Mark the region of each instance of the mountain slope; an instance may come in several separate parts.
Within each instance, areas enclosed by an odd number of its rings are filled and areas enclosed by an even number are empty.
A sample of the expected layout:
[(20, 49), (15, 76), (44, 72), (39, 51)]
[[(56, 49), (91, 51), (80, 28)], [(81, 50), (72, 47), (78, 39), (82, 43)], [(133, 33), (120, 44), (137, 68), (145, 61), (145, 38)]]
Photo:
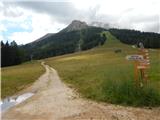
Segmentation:
[(73, 20), (70, 25), (69, 25), (64, 29), (61, 31), (59, 32), (69, 32), (78, 30), (85, 29), (89, 27), (85, 22), (82, 22), (78, 20)]
[(39, 42), (49, 37), (54, 35), (54, 33), (47, 33), (47, 34), (32, 42), (31, 43)]
[(83, 22), (77, 21), (73, 21), (70, 25), (61, 31), (55, 34), (49, 34), (47, 37), (47, 35), (31, 43), (27, 44), (23, 46), (22, 47), (23, 50), (26, 51), (26, 59), (29, 60), (31, 55), (33, 59), (39, 59), (54, 56), (60, 55), (68, 53), (72, 53), (75, 52), (92, 48), (96, 46), (101, 45), (105, 42), (106, 37), (101, 35), (101, 33), (106, 29), (95, 27), (87, 26), (87, 24)]
[(143, 43), (144, 47), (147, 48), (160, 48), (160, 34), (156, 33), (146, 32), (142, 32), (134, 30), (120, 29), (110, 29), (109, 31), (123, 43), (133, 45), (138, 45), (140, 42)]
[[(103, 45), (106, 39), (106, 36), (101, 33), (104, 31), (106, 31), (106, 29), (99, 27), (88, 26), (85, 22), (77, 21), (79, 20), (75, 20), (65, 28), (59, 32), (54, 34), (48, 34), (33, 42), (22, 46), (22, 48), (25, 52), (26, 53), (25, 58), (25, 60), (29, 60), (31, 58), (35, 59), (39, 59), (54, 56), (66, 54), (80, 51), (90, 49), (97, 46), (102, 45)], [(160, 34), (143, 32), (131, 30), (115, 29), (109, 29), (109, 31), (123, 43), (134, 45), (138, 44), (139, 42), (143, 43), (145, 47), (150, 48), (160, 48)]]
[[(43, 116), (43, 119), (58, 119), (62, 118), (63, 120), (88, 119), (105, 119), (109, 120), (118, 119), (139, 119), (144, 120), (152, 118), (153, 119), (158, 120), (160, 112), (158, 108), (154, 108), (149, 106), (150, 109), (146, 108), (142, 108), (130, 107), (118, 105), (109, 104), (108, 101), (113, 102), (114, 104), (114, 99), (107, 99), (111, 97), (115, 98), (112, 90), (117, 92), (118, 99), (123, 99), (118, 101), (121, 102), (126, 103), (127, 99), (131, 99), (134, 98), (127, 95), (135, 96), (132, 94), (127, 94), (124, 99), (124, 95), (121, 96), (123, 91), (124, 94), (129, 93), (132, 88), (132, 86), (125, 85), (127, 89), (123, 89), (119, 90), (121, 88), (116, 86), (119, 80), (115, 81), (116, 76), (122, 83), (126, 78), (124, 77), (130, 78), (130, 74), (128, 74), (128, 70), (126, 75), (125, 72), (129, 66), (129, 61), (127, 64), (122, 62), (123, 58), (123, 53), (115, 53), (112, 44), (117, 48), (122, 48), (124, 52), (124, 50), (130, 51), (134, 50), (130, 46), (122, 44), (112, 36), (106, 33), (108, 38), (107, 44), (84, 52), (51, 58), (43, 60), (51, 64), (58, 69), (58, 71), (65, 82), (70, 82), (69, 86), (66, 86), (60, 79), (57, 73), (54, 69), (49, 66), (42, 63), (45, 67), (46, 71), (34, 84), (29, 86), (30, 87), (24, 90), (23, 89), (23, 93), (28, 92), (35, 92), (34, 96), (27, 100), (22, 104), (16, 106), (8, 111), (4, 114), (2, 114), (2, 119), (8, 119), (6, 118), (15, 119), (19, 119), (24, 118), (28, 120), (33, 119), (41, 119)], [(137, 97), (134, 101), (139, 101), (145, 96), (147, 97), (146, 101), (150, 101), (146, 104), (150, 104), (154, 105), (156, 100), (155, 99), (156, 96), (153, 97), (153, 88), (152, 91), (140, 93), (141, 96)], [(108, 103), (102, 103), (84, 99), (80, 97), (75, 90), (79, 92), (85, 97), (95, 100), (103, 101)], [(106, 88), (109, 78), (113, 80), (115, 87), (113, 84), (109, 84), (111, 89)], [(108, 91), (111, 93), (111, 96), (106, 95)], [(28, 65), (32, 69), (35, 73), (35, 69), (34, 69)], [(39, 109), (34, 109), (36, 105)], [(47, 106), (45, 101), (43, 100), (48, 101)], [(158, 72), (154, 71), (155, 75)], [(72, 85), (75, 89), (70, 87)], [(118, 75), (117, 72), (121, 72)], [(139, 93), (141, 91), (135, 91)], [(129, 103), (133, 103), (130, 100)], [(41, 115), (38, 113), (44, 113)]]
[[(126, 55), (137, 54), (139, 49), (134, 48), (130, 45), (123, 44), (111, 34), (108, 32), (106, 33), (107, 39), (104, 45), (86, 51), (73, 54), (45, 59), (46, 63), (55, 68), (58, 72), (63, 80), (71, 86), (75, 88), (83, 97), (94, 100), (113, 103), (118, 104), (126, 105), (141, 106), (160, 106), (160, 81), (159, 77), (160, 73), (159, 69), (160, 67), (159, 54), (160, 50), (149, 50), (149, 54), (151, 63), (151, 67), (149, 71), (149, 78), (148, 85), (140, 89), (136, 89), (134, 82), (134, 67), (132, 62), (125, 59)], [(117, 53), (116, 50), (121, 50), (121, 52)]]

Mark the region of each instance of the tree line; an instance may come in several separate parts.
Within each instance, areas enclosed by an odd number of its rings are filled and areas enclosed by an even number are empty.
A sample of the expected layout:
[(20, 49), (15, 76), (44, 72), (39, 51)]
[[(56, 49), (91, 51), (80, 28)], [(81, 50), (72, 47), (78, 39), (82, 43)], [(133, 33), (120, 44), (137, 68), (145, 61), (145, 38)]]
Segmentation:
[(77, 52), (79, 48), (77, 47), (80, 47), (80, 50), (84, 50), (89, 49), (95, 47), (99, 45), (103, 45), (106, 39), (106, 36), (101, 34), (104, 30), (105, 29), (94, 27), (90, 27), (85, 29), (73, 31), (67, 32), (60, 32), (43, 39), (43, 40), (36, 42), (36, 41), (25, 45), (21, 47), (26, 53), (26, 55), (25, 59), (28, 60), (32, 54), (33, 58), (34, 59), (40, 59), (55, 56), (71, 53)]
[(110, 29), (109, 31), (118, 39), (122, 42), (126, 44), (137, 45), (137, 47), (140, 42), (143, 43), (144, 47), (147, 48), (160, 48), (160, 34), (156, 33), (148, 32), (142, 32), (134, 30), (122, 29)]
[(25, 45), (19, 46), (17, 45), (15, 41), (10, 42), (12, 43), (5, 42), (7, 43), (3, 43), (3, 41), (1, 41), (1, 65), (2, 67), (20, 64), (20, 63), (34, 59), (34, 60), (61, 55), (71, 53), (77, 52), (78, 47), (80, 47), (80, 50), (85, 50), (90, 49), (97, 46), (102, 45), (103, 45), (106, 39), (107, 39), (105, 35), (106, 34), (101, 34), (104, 30), (105, 29), (95, 27), (91, 27), (86, 29), (68, 32), (60, 32), (58, 33), (45, 38), (44, 39), (40, 41), (36, 41)]
[[(15, 65), (19, 64), (25, 61), (28, 61), (32, 59), (41, 59), (54, 56), (77, 52), (78, 51), (90, 49), (97, 46), (102, 45), (104, 44), (107, 39), (106, 35), (101, 33), (106, 30), (105, 29), (96, 27), (88, 27), (88, 28), (80, 30), (73, 31), (67, 32), (60, 32), (44, 38), (43, 40), (33, 42), (22, 46), (18, 46), (14, 40), (10, 43), (6, 42), (7, 43), (3, 43), (3, 41), (1, 41), (1, 65), (2, 67), (6, 66)], [(119, 29), (109, 29), (110, 32), (122, 42), (126, 44), (137, 45), (141, 42), (144, 44), (144, 47), (149, 48), (160, 48), (160, 34), (155, 33), (143, 32), (133, 30)]]
[(106, 35), (103, 33), (102, 35), (101, 33), (106, 30), (101, 28), (95, 27), (91, 27), (89, 28), (86, 30), (87, 29), (82, 30), (82, 38), (83, 42), (82, 46), (82, 50), (86, 50), (97, 46), (99, 45), (103, 45), (107, 39)]
[(1, 67), (9, 66), (14, 65), (20, 64), (23, 60), (23, 53), (20, 49), (16, 42), (14, 41), (13, 41), (10, 43), (8, 43), (8, 41), (5, 43), (4, 44), (2, 40), (1, 43)]

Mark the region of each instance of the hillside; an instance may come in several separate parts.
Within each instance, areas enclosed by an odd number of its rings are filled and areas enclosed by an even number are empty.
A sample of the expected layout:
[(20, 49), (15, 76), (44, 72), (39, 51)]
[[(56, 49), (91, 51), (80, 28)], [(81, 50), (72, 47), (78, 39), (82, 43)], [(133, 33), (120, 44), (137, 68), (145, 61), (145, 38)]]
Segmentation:
[(143, 43), (144, 47), (147, 48), (160, 48), (160, 34), (156, 33), (148, 32), (142, 32), (134, 30), (120, 29), (110, 29), (109, 31), (118, 39), (123, 43), (133, 45), (138, 45), (140, 42)]
[[(83, 97), (88, 98), (93, 100), (109, 102), (118, 104), (140, 106), (154, 106), (158, 105), (159, 101), (159, 97), (160, 79), (159, 81), (160, 74), (159, 70), (160, 66), (159, 55), (160, 51), (157, 49), (153, 50), (149, 50), (149, 54), (151, 61), (151, 67), (149, 70), (149, 79), (150, 77), (149, 86), (146, 88), (142, 89), (141, 93), (137, 95), (135, 91), (137, 91), (132, 84), (134, 80), (133, 75), (133, 66), (132, 62), (125, 59), (126, 55), (133, 54), (137, 54), (138, 50), (129, 45), (124, 44), (117, 40), (113, 35), (108, 32), (102, 32), (108, 38), (104, 44), (93, 49), (85, 51), (77, 52), (73, 54), (66, 55), (45, 59), (44, 60), (48, 64), (57, 70), (64, 82), (75, 88)], [(28, 62), (27, 64), (17, 65), (19, 66), (7, 67), (2, 69), (2, 95), (3, 97), (14, 94), (18, 91), (23, 89), (27, 85), (32, 83), (35, 79), (42, 71), (36, 62), (33, 73), (32, 69), (33, 63)], [(116, 50), (120, 50), (122, 52), (117, 53)], [(37, 74), (34, 74), (36, 70)], [(123, 86), (119, 86), (120, 83)], [(127, 93), (124, 91), (130, 91)], [(111, 90), (112, 92), (107, 91)], [(20, 74), (20, 76), (17, 75)]]
[[(7, 66), (16, 65), (26, 61), (33, 60), (41, 59), (66, 54), (78, 52), (90, 49), (99, 46), (103, 45), (107, 39), (106, 35), (102, 34), (104, 31), (108, 31), (119, 40), (123, 43), (136, 46), (141, 42), (144, 46), (146, 48), (160, 48), (160, 34), (156, 33), (146, 32), (142, 32), (134, 30), (120, 29), (110, 29), (106, 27), (108, 25), (101, 23), (97, 22), (93, 22), (93, 24), (88, 25), (84, 22), (82, 22), (78, 20), (74, 20), (65, 28), (57, 33), (48, 33), (40, 38), (32, 42), (25, 45), (19, 46), (18, 46), (14, 40), (10, 43), (7, 43), (9, 42), (3, 43), (1, 40), (2, 62), (2, 67)], [(100, 27), (95, 27), (95, 26), (99, 26)], [(94, 26), (89, 26), (92, 25)]]
[(105, 36), (101, 35), (100, 33), (106, 29), (95, 27), (87, 26), (87, 24), (83, 22), (77, 21), (73, 21), (70, 25), (61, 31), (55, 34), (51, 34), (44, 36), (41, 38), (31, 43), (25, 45), (21, 47), (26, 54), (25, 59), (28, 60), (29, 60), (32, 55), (33, 60), (34, 59), (40, 59), (48, 57), (66, 54), (88, 49), (92, 48), (96, 46), (104, 44), (105, 40), (106, 40)]
[[(100, 34), (107, 29), (99, 27), (88, 26), (85, 22), (77, 21), (79, 20), (74, 20), (65, 28), (59, 32), (54, 34), (52, 33), (47, 34), (44, 36), (32, 42), (21, 47), (26, 54), (24, 59), (28, 61), (31, 57), (34, 59), (40, 59), (55, 56), (61, 55), (69, 53), (73, 53), (76, 52), (93, 48), (99, 45), (103, 45), (106, 39), (105, 35)], [(142, 42), (146, 48), (160, 48), (160, 34), (156, 33), (140, 32), (140, 31), (121, 29), (109, 29), (110, 32), (123, 43), (133, 45), (138, 45), (138, 43)]]
[[(101, 74), (97, 65), (101, 66), (106, 65), (104, 61), (101, 60), (99, 61), (104, 63), (98, 63), (98, 57), (102, 59), (102, 57), (97, 55), (97, 50), (103, 48), (101, 47), (85, 52), (81, 53), (81, 57), (77, 53), (75, 54), (62, 56), (56, 58), (63, 61), (66, 60), (65, 64), (63, 64), (65, 69), (64, 74), (66, 74), (68, 68), (68, 74), (71, 70), (75, 64), (71, 65), (71, 61), (77, 63), (78, 69), (75, 67), (76, 72), (74, 70), (72, 75), (72, 80), (75, 80), (76, 84), (83, 83), (75, 88), (74, 84), (64, 84), (58, 74), (56, 70), (48, 65), (44, 61), (42, 64), (46, 71), (42, 76), (31, 85), (21, 92), (18, 96), (11, 97), (6, 101), (10, 101), (13, 104), (18, 104), (7, 111), (3, 112), (3, 106), (2, 109), (2, 119), (10, 119), (19, 120), (23, 118), (29, 120), (34, 119), (32, 120), (39, 119), (51, 119), (49, 120), (58, 119), (68, 120), (83, 119), (104, 119), (111, 120), (116, 119), (120, 120), (127, 119), (144, 120), (152, 118), (152, 119), (157, 120), (159, 119), (159, 114), (160, 112), (158, 107), (154, 108), (151, 106), (154, 105), (158, 106), (158, 102), (159, 96), (152, 96), (157, 94), (157, 90), (156, 92), (151, 89), (147, 89), (143, 92), (139, 91), (135, 91), (139, 93), (138, 99), (135, 99), (136, 102), (141, 101), (145, 99), (144, 103), (149, 102), (144, 105), (151, 105), (148, 110), (148, 107), (131, 107), (123, 106), (119, 105), (109, 104), (107, 98), (115, 98), (115, 90), (119, 96), (119, 100), (124, 100), (123, 103), (127, 101), (122, 95), (122, 91), (125, 94), (135, 90), (132, 86), (127, 86), (127, 83), (123, 89), (119, 85), (119, 83), (124, 83), (124, 80), (116, 84), (115, 77), (113, 79), (114, 84), (108, 84), (107, 79), (104, 82), (102, 78), (107, 76), (101, 76), (102, 80), (98, 80), (102, 74)], [(84, 93), (86, 94), (91, 95), (93, 100), (98, 100), (94, 98), (94, 92), (100, 93), (98, 97), (106, 99), (105, 103), (98, 102), (85, 99), (81, 98), (75, 90), (79, 90), (80, 89), (89, 89), (88, 93)], [(77, 76), (78, 75), (84, 75), (84, 72), (88, 71), (87, 74), (89, 73), (87, 65), (89, 61), (83, 57), (90, 57), (90, 70), (94, 73), (87, 76), (85, 74), (84, 81), (82, 76)], [(127, 50), (129, 47), (121, 45), (121, 44), (118, 45), (115, 40), (107, 42), (111, 45), (116, 43), (119, 47), (126, 47)], [(19, 102), (20, 98), (24, 100), (27, 93), (32, 95), (31, 97), (24, 101), (20, 104)], [(81, 63), (82, 68), (79, 68), (84, 71), (75, 75), (80, 66)], [(116, 56), (111, 56), (111, 63), (116, 63), (112, 60), (116, 59)], [(110, 92), (112, 96), (104, 97)], [(82, 60), (87, 62), (86, 64), (82, 65)], [(125, 93), (127, 87), (132, 87)], [(107, 86), (111, 89), (103, 89)], [(110, 99), (113, 103), (115, 102), (114, 99)], [(111, 40), (112, 36), (107, 35)], [(106, 52), (103, 51), (104, 55), (107, 55)], [(52, 58), (52, 63), (56, 61)], [(121, 71), (125, 70), (120, 67)], [(92, 54), (93, 50), (96, 54)], [(34, 66), (29, 68), (34, 70), (33, 68)], [(95, 88), (98, 84), (99, 88)], [(95, 67), (97, 69), (91, 68), (91, 67)], [(132, 96), (136, 95), (133, 91), (134, 95), (132, 94)], [(93, 69), (97, 71), (93, 72)], [(98, 79), (92, 79), (96, 77)], [(128, 98), (127, 94), (125, 97)], [(28, 63), (28, 68), (30, 65)], [(66, 66), (67, 64), (68, 61), (68, 66)], [(103, 49), (106, 47), (105, 45)], [(117, 75), (116, 70), (115, 73)], [(80, 79), (76, 78), (80, 77)], [(81, 79), (82, 81), (78, 81)], [(151, 90), (151, 92), (147, 91)], [(104, 94), (106, 91), (106, 95)], [(98, 92), (101, 91), (102, 93)], [(143, 103), (141, 105), (145, 104)]]
[(49, 37), (54, 35), (54, 33), (47, 33), (47, 34), (36, 40), (30, 43), (31, 45), (31, 43), (35, 43), (45, 39)]
[[(134, 79), (133, 64), (132, 62), (125, 59), (126, 55), (135, 54), (139, 51), (135, 48), (131, 48), (133, 47), (128, 45), (123, 44), (108, 32), (107, 31), (106, 35), (108, 39), (104, 45), (90, 50), (78, 53), (56, 57), (45, 59), (46, 62), (57, 70), (64, 82), (75, 88), (83, 97), (88, 98), (94, 100), (114, 103), (118, 104), (138, 106), (153, 106), (159, 105), (160, 97), (160, 79), (159, 81), (160, 73), (159, 69), (160, 67), (159, 54), (160, 50), (153, 50), (155, 51), (150, 50), (149, 53), (151, 61), (151, 69), (149, 69), (149, 76), (150, 80), (148, 86), (147, 86), (140, 90), (134, 87), (134, 82), (133, 84)], [(115, 50), (121, 50), (121, 53), (116, 53)]]
[[(134, 67), (132, 62), (126, 60), (126, 55), (138, 53), (138, 49), (134, 47), (122, 43), (109, 32), (103, 32), (102, 35), (104, 35), (108, 38), (104, 44), (95, 48), (66, 55), (43, 59), (42, 65), (45, 67), (46, 71), (37, 81), (36, 78), (45, 71), (40, 65), (40, 61), (35, 61), (11, 67), (2, 68), (2, 98), (6, 97), (17, 94), (17, 93), (23, 95), (27, 92), (34, 93), (34, 95), (21, 104), (17, 105), (10, 109), (4, 114), (2, 114), (2, 118), (19, 119), (23, 118), (30, 119), (42, 119), (40, 118), (47, 119), (63, 118), (67, 120), (74, 119), (88, 119), (93, 118), (97, 119), (101, 118), (113, 120), (113, 118), (120, 119), (140, 119), (144, 120), (152, 118), (156, 120), (159, 118), (160, 94), (160, 70), (159, 72), (160, 64), (159, 57), (160, 49), (149, 49), (149, 55), (151, 62), (151, 67), (148, 71), (149, 75), (149, 79), (148, 83), (142, 87), (135, 86), (133, 74), (134, 74), (133, 69)], [(7, 100), (11, 102), (18, 101), (16, 96), (11, 97), (13, 98)], [(127, 107), (129, 106), (135, 106), (133, 107)], [(34, 109), (38, 107), (40, 109)]]
[(71, 22), (72, 23), (67, 26), (67, 27), (60, 31), (61, 32), (68, 32), (75, 31), (88, 28), (89, 26), (88, 27), (87, 23), (79, 21), (80, 20), (74, 20)]
[(39, 61), (33, 61), (31, 62), (27, 62), (20, 65), (13, 66), (7, 67), (2, 68), (1, 71), (1, 98), (3, 99), (9, 96), (15, 95), (16, 94), (20, 91), (21, 91), (32, 84), (36, 80), (37, 80), (40, 75), (45, 72), (45, 68), (44, 70), (42, 66), (41, 66)]

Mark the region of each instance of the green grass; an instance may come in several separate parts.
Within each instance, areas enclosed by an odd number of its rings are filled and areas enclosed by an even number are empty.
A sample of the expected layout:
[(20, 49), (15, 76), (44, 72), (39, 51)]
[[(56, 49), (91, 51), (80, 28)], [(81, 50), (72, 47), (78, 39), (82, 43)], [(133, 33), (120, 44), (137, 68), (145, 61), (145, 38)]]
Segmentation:
[(40, 62), (34, 61), (30, 62), (27, 62), (23, 64), (9, 67), (5, 67), (1, 69), (1, 76), (2, 74), (1, 83), (1, 97), (4, 98), (8, 96), (14, 95), (14, 94), (28, 86), (36, 80), (37, 80), (38, 77), (43, 73), (44, 73), (45, 70), (44, 69), (40, 64)]
[[(117, 39), (108, 32), (105, 33), (108, 39), (104, 45), (90, 50), (51, 58), (45, 59), (46, 62), (57, 70), (61, 77), (63, 81), (75, 88), (83, 97), (94, 100), (99, 101), (108, 102), (116, 104), (128, 105), (137, 106), (160, 106), (160, 50), (149, 50), (149, 52), (151, 63), (151, 67), (148, 71), (150, 80), (148, 84), (142, 88), (136, 87), (134, 83), (133, 68), (133, 62), (125, 59), (126, 55), (133, 54), (137, 53), (137, 49), (132, 48), (131, 46), (120, 43)], [(32, 62), (28, 62), (20, 65), (9, 67), (2, 68), (2, 73), (1, 88), (2, 98), (13, 95), (19, 91), (25, 88), (33, 83), (44, 71), (43, 67), (40, 64), (40, 62), (34, 61)], [(117, 53), (113, 52), (117, 49), (121, 49), (122, 51), (121, 53)]]
[[(72, 54), (56, 57), (50, 58), (45, 60), (48, 64), (57, 69), (59, 74), (63, 81), (73, 86), (83, 97), (98, 101), (102, 101), (109, 102), (117, 104), (129, 105), (138, 106), (155, 106), (160, 105), (160, 65), (159, 54), (160, 50), (151, 51), (149, 52), (151, 59), (151, 68), (149, 71), (150, 80), (149, 85), (143, 88), (136, 88), (133, 83), (134, 79), (133, 72), (133, 61), (127, 61), (125, 58), (126, 55), (136, 53), (137, 49), (132, 48), (131, 46), (120, 43), (117, 39), (108, 32), (106, 32), (107, 38), (106, 44), (90, 50)], [(117, 53), (113, 52), (117, 49), (121, 49), (123, 53)]]
[(140, 106), (156, 106), (160, 105), (160, 93), (156, 91), (159, 89), (154, 87), (156, 86), (148, 84), (143, 87), (138, 87), (134, 85), (133, 81), (129, 80), (120, 81), (118, 80), (112, 80), (114, 81), (108, 80), (110, 81), (105, 81), (102, 88), (103, 88), (104, 96), (105, 97), (101, 100), (106, 100), (111, 103), (117, 103), (125, 105)]

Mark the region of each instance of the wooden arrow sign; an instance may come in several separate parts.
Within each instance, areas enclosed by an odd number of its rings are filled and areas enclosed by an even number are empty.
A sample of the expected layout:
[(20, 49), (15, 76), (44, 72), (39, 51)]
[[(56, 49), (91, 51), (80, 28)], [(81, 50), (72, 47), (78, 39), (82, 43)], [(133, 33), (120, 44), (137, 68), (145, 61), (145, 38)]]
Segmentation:
[(139, 61), (144, 60), (142, 55), (127, 55), (126, 58), (128, 60), (134, 60)]
[(145, 69), (149, 68), (149, 66), (141, 65), (136, 67), (138, 68), (136, 69)]

